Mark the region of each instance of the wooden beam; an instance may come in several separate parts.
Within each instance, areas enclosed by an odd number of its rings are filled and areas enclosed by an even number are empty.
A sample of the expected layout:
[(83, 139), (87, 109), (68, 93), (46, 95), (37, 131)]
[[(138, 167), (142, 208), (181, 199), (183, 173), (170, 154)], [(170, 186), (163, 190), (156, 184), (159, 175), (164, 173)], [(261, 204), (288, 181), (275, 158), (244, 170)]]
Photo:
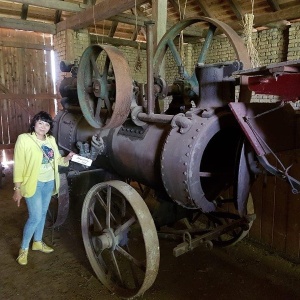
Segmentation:
[[(0, 39), (0, 46), (6, 47), (21, 48), (30, 49), (45, 50), (47, 51), (54, 50), (54, 47), (50, 45), (44, 45), (40, 44), (28, 43), (25, 41), (1, 41)], [(0, 84), (0, 88), (1, 90), (1, 86)]]
[[(55, 15), (54, 23), (56, 24), (60, 22), (61, 20), (62, 10), (56, 10)], [(61, 0), (59, 1), (63, 1), (65, 0)]]
[(169, 1), (175, 10), (178, 14), (180, 16), (181, 16), (180, 9), (178, 3), (178, 1), (176, 0), (169, 0)]
[(44, 93), (34, 94), (19, 94), (9, 93), (1, 94), (0, 92), (0, 100), (2, 100), (7, 99), (16, 101), (26, 99), (36, 99), (43, 100), (56, 99), (60, 99), (61, 97), (57, 94)]
[[(127, 14), (128, 13), (121, 13), (121, 14), (109, 18), (108, 20), (115, 21), (122, 23), (133, 25), (135, 25), (136, 23), (135, 16)], [(186, 31), (185, 29), (184, 32), (186, 35), (195, 36), (202, 36), (200, 31), (193, 29), (189, 29), (189, 27)], [(137, 25), (142, 27), (146, 26), (144, 25), (146, 21), (150, 21), (150, 19), (146, 17), (140, 16), (137, 18)], [(174, 24), (175, 23), (167, 22), (167, 28), (169, 28), (173, 26)]]
[(86, 4), (88, 6), (94, 5), (96, 2), (96, 0), (84, 0), (84, 4)]
[(5, 150), (14, 149), (15, 145), (15, 143), (10, 143), (12, 144), (0, 144), (0, 150)]
[(22, 20), (26, 20), (27, 19), (28, 11), (28, 4), (23, 4), (22, 7), (21, 14), (21, 18)]
[(272, 9), (274, 11), (279, 11), (280, 9), (280, 7), (277, 0), (267, 0), (267, 1), (269, 5)]
[(113, 21), (114, 21), (126, 24), (135, 25), (137, 21), (137, 25), (140, 26), (144, 26), (144, 24), (145, 22), (150, 20), (149, 18), (141, 16), (138, 17), (136, 21), (136, 19), (135, 16), (126, 13), (122, 13), (115, 16), (109, 17), (108, 20)]
[(105, 37), (98, 35), (98, 41), (97, 39), (97, 35), (95, 34), (90, 34), (91, 43), (93, 44), (97, 44), (99, 39), (100, 40), (105, 44), (109, 44), (115, 46), (126, 46), (134, 48), (138, 48), (139, 44), (140, 44), (140, 49), (145, 50), (146, 50), (146, 43), (133, 41), (132, 40), (128, 40), (116, 38)]
[(81, 3), (77, 4), (69, 2), (65, 2), (58, 0), (45, 1), (39, 0), (14, 0), (11, 2), (13, 2), (30, 5), (58, 10), (61, 10), (69, 12), (79, 12), (86, 8), (88, 6), (86, 5)]
[(113, 21), (109, 32), (108, 37), (113, 37), (116, 31), (118, 24), (118, 22), (114, 21)]
[(243, 14), (244, 14), (242, 9), (238, 2), (235, 0), (228, 0), (228, 2), (231, 8), (236, 16), (238, 20), (242, 20), (243, 16)]
[(56, 10), (55, 15), (54, 24), (56, 24), (60, 22), (61, 20), (62, 10)]
[(45, 33), (54, 34), (56, 33), (56, 28), (54, 24), (48, 24), (40, 22), (24, 20), (20, 20), (12, 18), (6, 18), (0, 17), (0, 27), (3, 28), (16, 29), (28, 31), (32, 31)]
[(214, 18), (214, 15), (210, 12), (210, 8), (209, 7), (205, 2), (201, 0), (197, 0), (197, 2), (202, 11), (206, 17)]
[(155, 21), (153, 36), (154, 48), (155, 49), (161, 39), (166, 32), (167, 30), (167, 1), (161, 0), (152, 0), (152, 16)]
[[(295, 6), (281, 10), (276, 12), (257, 15), (255, 15), (254, 22), (254, 27), (258, 27), (263, 26), (267, 23), (276, 22), (283, 20), (291, 20), (300, 18), (300, 5), (295, 5)], [(228, 25), (237, 31), (241, 31), (242, 30), (242, 26), (236, 22), (232, 22), (228, 23)]]
[(95, 23), (109, 18), (113, 16), (123, 12), (135, 6), (135, 2), (138, 5), (148, 1), (144, 0), (113, 0), (115, 1), (107, 0), (100, 0), (95, 6), (89, 7), (85, 10), (75, 15), (70, 17), (63, 21), (57, 24), (57, 32), (64, 30), (69, 29), (77, 30), (85, 28)]

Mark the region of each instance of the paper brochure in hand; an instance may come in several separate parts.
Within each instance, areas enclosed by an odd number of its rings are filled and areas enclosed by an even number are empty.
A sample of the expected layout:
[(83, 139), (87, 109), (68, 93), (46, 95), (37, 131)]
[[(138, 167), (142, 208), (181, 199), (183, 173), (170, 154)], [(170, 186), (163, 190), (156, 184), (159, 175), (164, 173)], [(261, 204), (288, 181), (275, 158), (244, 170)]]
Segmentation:
[(88, 158), (75, 154), (74, 156), (73, 154), (71, 161), (87, 166), (91, 166), (92, 162), (92, 160)]

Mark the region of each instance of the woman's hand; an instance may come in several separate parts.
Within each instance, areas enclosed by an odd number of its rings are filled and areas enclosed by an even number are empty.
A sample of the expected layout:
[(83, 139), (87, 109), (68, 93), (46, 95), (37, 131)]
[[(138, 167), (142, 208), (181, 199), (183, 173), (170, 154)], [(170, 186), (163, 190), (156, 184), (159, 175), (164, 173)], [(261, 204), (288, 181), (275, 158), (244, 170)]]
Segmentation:
[(74, 154), (75, 156), (75, 153), (74, 152), (70, 152), (67, 156), (64, 157), (64, 161), (67, 162), (71, 160)]
[(13, 195), (13, 199), (16, 203), (17, 201), (17, 205), (18, 207), (20, 206), (20, 202), (22, 198), (21, 192), (18, 188), (18, 190), (15, 190)]

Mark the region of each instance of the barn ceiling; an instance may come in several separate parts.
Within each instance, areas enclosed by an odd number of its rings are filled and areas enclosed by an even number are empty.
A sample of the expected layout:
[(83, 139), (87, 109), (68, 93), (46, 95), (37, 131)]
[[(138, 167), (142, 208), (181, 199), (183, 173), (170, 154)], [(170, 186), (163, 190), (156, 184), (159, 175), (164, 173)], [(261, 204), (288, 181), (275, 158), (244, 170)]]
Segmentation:
[[(136, 41), (143, 41), (145, 37), (145, 32), (143, 27), (145, 20), (156, 18), (152, 14), (152, 3), (159, 1), (127, 0), (69, 0), (65, 1), (61, 0), (16, 0), (12, 1), (4, 0), (0, 0), (0, 27), (42, 32), (54, 34), (59, 31), (69, 28), (75, 30), (87, 28), (92, 35), (103, 36), (107, 38), (115, 38)], [(298, 0), (186, 0), (167, 0), (168, 28), (183, 18), (204, 16), (207, 17), (215, 18), (226, 23), (232, 27), (237, 31), (242, 30), (242, 19), (245, 14), (253, 12), (255, 17), (254, 22), (255, 29), (260, 30), (272, 27), (288, 26), (292, 22), (299, 21), (300, 17), (300, 4)]]

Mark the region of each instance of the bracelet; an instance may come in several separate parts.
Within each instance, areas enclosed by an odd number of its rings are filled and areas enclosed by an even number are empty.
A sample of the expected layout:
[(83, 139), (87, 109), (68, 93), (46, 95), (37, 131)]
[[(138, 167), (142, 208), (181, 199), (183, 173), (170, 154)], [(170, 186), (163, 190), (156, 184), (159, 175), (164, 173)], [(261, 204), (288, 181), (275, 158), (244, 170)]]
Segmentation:
[(20, 187), (14, 187), (13, 189), (14, 191), (19, 190), (20, 190)]

